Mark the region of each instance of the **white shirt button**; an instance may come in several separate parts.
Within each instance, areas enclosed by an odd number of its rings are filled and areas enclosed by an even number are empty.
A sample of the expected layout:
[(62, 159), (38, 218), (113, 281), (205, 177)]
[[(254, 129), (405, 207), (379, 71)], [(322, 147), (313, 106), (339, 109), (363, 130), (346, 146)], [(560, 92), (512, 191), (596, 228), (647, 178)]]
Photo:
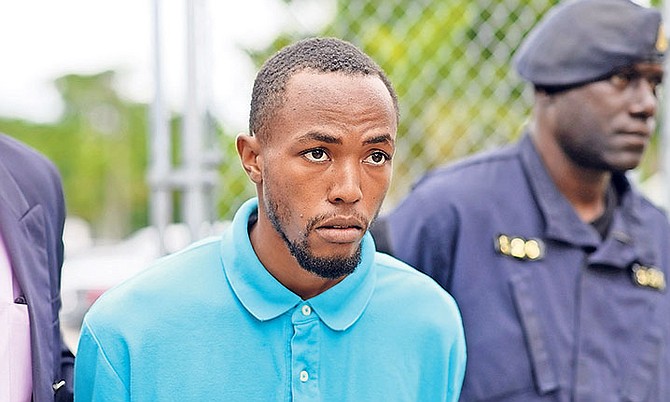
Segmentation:
[(305, 316), (309, 316), (311, 313), (311, 307), (308, 305), (304, 305), (302, 308), (302, 314)]
[(299, 375), (300, 381), (304, 383), (304, 382), (308, 381), (309, 377), (308, 371), (302, 370)]

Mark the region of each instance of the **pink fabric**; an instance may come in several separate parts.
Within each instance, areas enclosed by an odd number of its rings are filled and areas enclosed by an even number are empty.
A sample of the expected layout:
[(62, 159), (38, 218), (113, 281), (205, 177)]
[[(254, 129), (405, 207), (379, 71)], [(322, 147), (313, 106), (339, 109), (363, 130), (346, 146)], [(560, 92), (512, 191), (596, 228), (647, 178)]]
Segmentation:
[(15, 402), (31, 402), (32, 386), (31, 355), (29, 318), (27, 305), (14, 303), (15, 298), (20, 295), (21, 291), (14, 277), (4, 243), (0, 237), (0, 401)]

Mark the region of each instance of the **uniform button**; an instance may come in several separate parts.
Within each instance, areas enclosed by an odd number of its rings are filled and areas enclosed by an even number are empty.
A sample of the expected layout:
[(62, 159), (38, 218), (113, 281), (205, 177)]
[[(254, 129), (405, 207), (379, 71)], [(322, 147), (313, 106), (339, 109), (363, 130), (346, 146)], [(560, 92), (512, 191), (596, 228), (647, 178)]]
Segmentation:
[(311, 307), (308, 305), (304, 305), (302, 308), (302, 314), (305, 316), (309, 316), (311, 313)]
[(538, 241), (534, 240), (529, 240), (525, 243), (524, 248), (525, 255), (531, 260), (534, 260), (539, 258), (541, 254), (541, 249), (539, 244)]
[(510, 242), (510, 251), (512, 256), (518, 258), (523, 258), (526, 256), (524, 248), (525, 248), (525, 243), (524, 239), (518, 237), (514, 237)]
[(308, 371), (302, 370), (299, 375), (300, 381), (304, 383), (304, 382), (308, 381), (309, 377)]

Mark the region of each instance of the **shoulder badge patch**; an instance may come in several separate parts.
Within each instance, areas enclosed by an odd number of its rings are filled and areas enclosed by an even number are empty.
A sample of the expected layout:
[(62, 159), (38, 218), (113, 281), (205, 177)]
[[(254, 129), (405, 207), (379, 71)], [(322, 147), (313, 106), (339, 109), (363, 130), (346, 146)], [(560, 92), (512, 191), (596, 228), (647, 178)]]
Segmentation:
[(527, 239), (519, 236), (512, 236), (504, 234), (500, 234), (495, 237), (494, 242), (495, 251), (502, 255), (511, 257), (522, 260), (538, 260), (544, 257), (545, 251), (545, 247), (542, 241), (538, 239), (530, 238)]
[(632, 269), (633, 280), (636, 285), (643, 287), (647, 287), (661, 291), (665, 289), (666, 284), (664, 272), (654, 267), (648, 267), (637, 264), (633, 264)]
[(661, 53), (663, 53), (667, 50), (668, 46), (668, 40), (665, 34), (665, 32), (663, 24), (660, 24), (657, 36), (657, 40), (655, 46), (657, 51)]

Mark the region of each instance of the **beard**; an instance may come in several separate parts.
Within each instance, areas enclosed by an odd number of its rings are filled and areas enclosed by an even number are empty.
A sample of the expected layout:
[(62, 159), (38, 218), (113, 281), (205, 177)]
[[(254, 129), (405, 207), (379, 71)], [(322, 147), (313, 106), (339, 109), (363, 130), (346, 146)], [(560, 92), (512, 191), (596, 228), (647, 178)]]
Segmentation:
[(293, 241), (289, 239), (283, 229), (282, 220), (287, 218), (279, 213), (279, 206), (268, 197), (265, 197), (265, 210), (267, 211), (268, 217), (274, 228), (280, 235), (286, 244), (290, 252), (294, 257), (303, 269), (325, 279), (336, 279), (353, 273), (361, 260), (361, 245), (359, 244), (353, 255), (344, 257), (322, 257), (316, 256), (312, 253), (307, 239), (310, 232), (322, 217), (318, 217), (310, 219), (304, 232), (300, 233), (299, 238)]

